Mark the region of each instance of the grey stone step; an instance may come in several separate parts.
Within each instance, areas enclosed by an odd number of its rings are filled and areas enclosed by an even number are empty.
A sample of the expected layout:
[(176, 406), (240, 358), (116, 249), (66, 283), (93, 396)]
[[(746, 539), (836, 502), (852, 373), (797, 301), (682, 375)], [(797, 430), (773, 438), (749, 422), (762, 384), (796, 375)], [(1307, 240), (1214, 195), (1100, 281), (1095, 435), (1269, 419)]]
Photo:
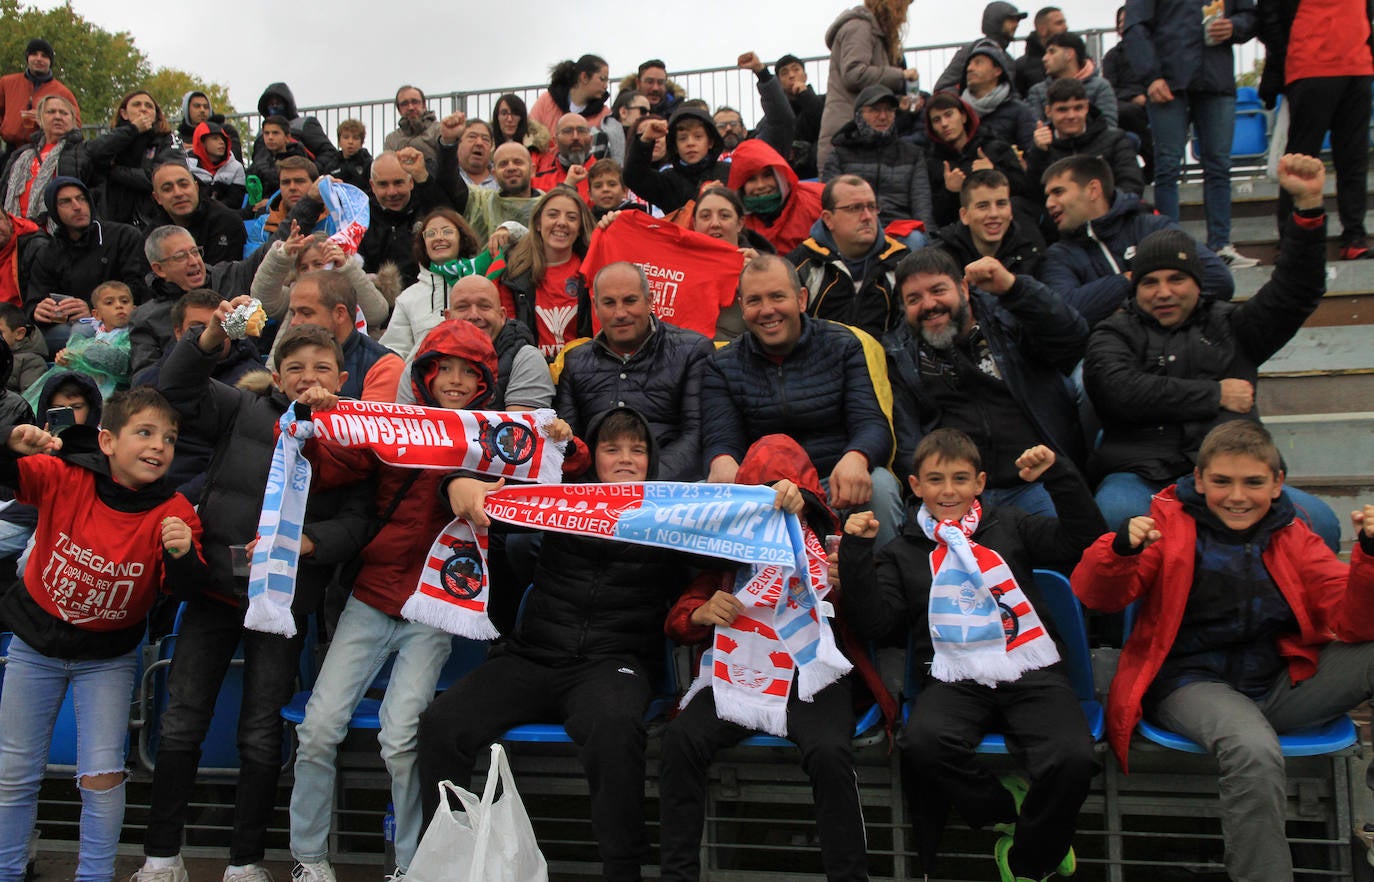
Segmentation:
[(1337, 488), (1356, 483), (1374, 485), (1374, 411), (1328, 414), (1307, 414), (1264, 417), (1264, 423), (1271, 433), (1295, 480), (1303, 486), (1326, 485)]
[[(1327, 262), (1327, 296), (1336, 295), (1374, 294), (1374, 260), (1336, 261)], [(1234, 299), (1243, 300), (1252, 296), (1272, 277), (1273, 267), (1270, 263), (1255, 267), (1232, 270), (1236, 291)], [(1368, 320), (1374, 324), (1374, 314)]]
[(1374, 371), (1323, 373), (1309, 375), (1262, 375), (1255, 391), (1259, 410), (1266, 417), (1277, 416), (1348, 413), (1353, 407), (1368, 406), (1374, 399)]
[[(1260, 216), (1246, 217), (1233, 217), (1231, 237), (1232, 243), (1238, 246), (1271, 245), (1277, 241), (1278, 236), (1275, 216), (1269, 212)], [(1182, 227), (1201, 242), (1206, 240), (1206, 225), (1203, 219), (1188, 219), (1180, 222)], [(1328, 233), (1332, 236), (1339, 236), (1340, 226), (1338, 219), (1332, 216), (1328, 223)], [(1367, 212), (1365, 221), (1366, 229), (1374, 229), (1374, 212)]]
[[(1262, 365), (1261, 376), (1338, 371), (1374, 371), (1374, 329), (1365, 324), (1345, 327), (1302, 327), (1287, 345)], [(1354, 405), (1374, 406), (1374, 401), (1350, 402)]]

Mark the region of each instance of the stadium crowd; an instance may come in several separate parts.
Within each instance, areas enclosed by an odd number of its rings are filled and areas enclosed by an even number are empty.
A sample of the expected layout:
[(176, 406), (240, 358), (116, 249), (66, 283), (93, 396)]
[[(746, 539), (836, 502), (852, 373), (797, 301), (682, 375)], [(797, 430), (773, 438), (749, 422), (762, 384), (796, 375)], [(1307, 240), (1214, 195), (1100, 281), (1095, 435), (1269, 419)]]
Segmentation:
[[(404, 878), (445, 780), (468, 787), (476, 759), (512, 725), (563, 722), (590, 779), (591, 819), (607, 880), (638, 880), (650, 849), (644, 807), (646, 711), (665, 641), (704, 646), (749, 627), (778, 654), (787, 644), (742, 604), (753, 567), (585, 535), (507, 531), (483, 507), (505, 479), (406, 467), (317, 439), (302, 445), (314, 472), (298, 520), (290, 636), (244, 625), (259, 515), (283, 482), (269, 473), (289, 416), (351, 399), (463, 411), (556, 411), (548, 430), (569, 482), (767, 484), (819, 553), (838, 628), (831, 647), (853, 670), (801, 695), (811, 656), (788, 649), (802, 674), (784, 684), (786, 730), (811, 781), (826, 878), (866, 880), (866, 841), (850, 746), (856, 703), (877, 700), (922, 789), (920, 821), (938, 828), (949, 808), (994, 834), (989, 849), (1002, 882), (1073, 875), (1075, 822), (1098, 762), (1032, 568), (1060, 568), (1089, 608), (1138, 611), (1108, 698), (1106, 736), (1124, 769), (1132, 730), (1143, 715), (1218, 755), (1227, 870), (1235, 880), (1291, 879), (1277, 734), (1343, 714), (1374, 690), (1374, 505), (1354, 513), (1351, 562), (1339, 561), (1341, 519), (1321, 500), (1292, 486), (1255, 403), (1259, 371), (1316, 310), (1327, 281), (1322, 136), (1330, 130), (1344, 261), (1372, 256), (1364, 223), (1374, 39), (1365, 0), (1131, 0), (1116, 13), (1120, 44), (1097, 60), (1055, 6), (1036, 11), (1020, 58), (1008, 52), (1027, 13), (1004, 1), (986, 4), (980, 30), (928, 90), (903, 55), (909, 0), (864, 0), (826, 28), (830, 73), (820, 96), (799, 57), (738, 56), (757, 83), (760, 123), (688, 95), (653, 58), (611, 88), (611, 64), (593, 53), (556, 63), (537, 102), (501, 95), (490, 120), (434, 113), (416, 85), (396, 90), (397, 126), (374, 157), (356, 119), (327, 132), (282, 82), (263, 89), (255, 133), (241, 132), (197, 90), (165, 109), (145, 90), (129, 93), (100, 135), (83, 136), (80, 100), (54, 74), (59, 47), (35, 36), (18, 72), (0, 77), (0, 438), (0, 554), (8, 567), (0, 621), (12, 634), (0, 704), (0, 882), (24, 879), (52, 724), (69, 687), (77, 700), (80, 880), (110, 881), (123, 820), (128, 706), (142, 644), (177, 629), (138, 882), (187, 882), (182, 832), (219, 686), (241, 643), (245, 686), (238, 719), (239, 768), (225, 882), (259, 882), (282, 762), (282, 708), (291, 699), (309, 618), (329, 646), (298, 731), (289, 827), (297, 881), (328, 882), (337, 747), (386, 658), (395, 658), (380, 711), (380, 750), (393, 786), (396, 879)], [(1278, 257), (1259, 293), (1235, 303), (1233, 271), (1258, 264), (1231, 244), (1230, 148), (1235, 116), (1234, 46), (1258, 37), (1268, 50), (1261, 95), (1286, 102), (1291, 123), (1279, 163)], [(491, 620), (500, 633), (486, 660), (437, 695), (452, 636), (407, 611), (435, 539), (455, 517), (490, 530)], [(661, 742), (661, 879), (696, 879), (710, 757), (749, 734), (710, 690), (690, 693)], [(904, 726), (865, 646), (906, 645), (926, 679)], [(1205, 241), (1179, 226), (1179, 178), (1190, 127), (1203, 170)], [(1026, 775), (998, 779), (973, 754), (987, 731), (1002, 731)], [(349, 237), (340, 190), (366, 199), (365, 233)]]

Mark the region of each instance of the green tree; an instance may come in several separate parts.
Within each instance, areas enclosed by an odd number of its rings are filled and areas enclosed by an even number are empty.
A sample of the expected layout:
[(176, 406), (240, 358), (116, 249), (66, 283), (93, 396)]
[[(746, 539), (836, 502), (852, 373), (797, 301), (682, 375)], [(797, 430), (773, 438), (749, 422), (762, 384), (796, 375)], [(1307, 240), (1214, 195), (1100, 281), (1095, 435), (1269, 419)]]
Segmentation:
[(7, 72), (23, 69), (24, 49), (29, 39), (40, 36), (54, 46), (54, 74), (77, 96), (84, 125), (108, 124), (124, 93), (140, 87), (151, 72), (147, 57), (135, 46), (133, 36), (127, 32), (111, 33), (88, 21), (66, 4), (47, 10), (20, 5), (18, 0), (0, 0), (0, 68)]
[(232, 116), (236, 111), (229, 98), (227, 86), (216, 83), (207, 83), (194, 75), (175, 68), (160, 67), (142, 82), (142, 87), (148, 91), (162, 108), (164, 113), (174, 125), (179, 121), (182, 96), (191, 91), (204, 92), (209, 99), (214, 112)]

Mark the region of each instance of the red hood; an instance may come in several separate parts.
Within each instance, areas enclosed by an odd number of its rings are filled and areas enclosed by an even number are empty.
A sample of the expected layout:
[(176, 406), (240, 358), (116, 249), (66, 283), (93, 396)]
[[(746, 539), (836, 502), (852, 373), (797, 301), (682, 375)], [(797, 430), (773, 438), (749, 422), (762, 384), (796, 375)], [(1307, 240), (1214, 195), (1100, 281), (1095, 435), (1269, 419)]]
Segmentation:
[(792, 480), (805, 494), (807, 505), (806, 517), (819, 537), (838, 531), (839, 517), (824, 501), (825, 497), (816, 468), (803, 448), (792, 437), (782, 434), (771, 434), (761, 438), (749, 447), (736, 475), (735, 483), (756, 485), (769, 484), (782, 479)]
[[(968, 137), (971, 141), (979, 129), (980, 120), (976, 111), (958, 95), (951, 91), (940, 93), (951, 95), (960, 102), (968, 118)], [(932, 142), (944, 145), (948, 143), (938, 137), (931, 125), (928, 113), (926, 114), (925, 123), (927, 133)]]
[(200, 165), (202, 169), (212, 174), (227, 161), (232, 154), (228, 137), (223, 132), (220, 127), (216, 125), (217, 133), (224, 139), (226, 147), (225, 158), (217, 163), (210, 158), (202, 143), (205, 136), (211, 131), (209, 122), (201, 122), (193, 132), (192, 143), (192, 151)]
[(766, 169), (772, 169), (779, 182), (784, 198), (782, 211), (770, 224), (757, 215), (745, 213), (745, 225), (768, 240), (779, 254), (787, 254), (810, 235), (810, 228), (820, 216), (822, 184), (812, 182), (801, 182), (795, 172), (778, 152), (759, 138), (743, 141), (733, 152), (728, 182), (728, 186), (743, 198), (743, 187), (750, 178)]
[(478, 409), (490, 401), (496, 387), (498, 360), (490, 338), (485, 333), (469, 322), (460, 320), (444, 320), (427, 334), (417, 349), (410, 371), (412, 389), (416, 401), (426, 406), (438, 406), (427, 386), (438, 369), (438, 362), (445, 357), (459, 357), (478, 367), (482, 375), (483, 387), (465, 409)]

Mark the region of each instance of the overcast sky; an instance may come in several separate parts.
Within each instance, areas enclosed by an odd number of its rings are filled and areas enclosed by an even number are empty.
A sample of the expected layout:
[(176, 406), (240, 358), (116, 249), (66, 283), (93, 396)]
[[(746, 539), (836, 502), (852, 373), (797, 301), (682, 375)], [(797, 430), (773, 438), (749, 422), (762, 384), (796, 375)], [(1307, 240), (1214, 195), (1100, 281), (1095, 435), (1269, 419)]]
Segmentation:
[[(412, 81), (431, 93), (545, 83), (552, 62), (591, 51), (606, 58), (615, 77), (627, 73), (648, 57), (663, 57), (672, 71), (732, 65), (740, 51), (755, 50), (769, 63), (787, 51), (804, 57), (825, 54), (824, 31), (848, 2), (828, 0), (693, 0), (641, 4), (606, 0), (407, 0), (401, 3), (367, 0), (295, 3), (278, 0), (236, 0), (232, 3), (187, 5), (183, 0), (71, 0), (71, 5), (88, 20), (111, 32), (128, 30), (154, 66), (172, 66), (227, 85), (238, 110), (251, 110), (266, 83), (289, 82), (301, 106), (392, 97), (398, 84)], [(969, 40), (978, 34), (983, 2), (915, 0), (906, 37), (907, 46)], [(1111, 27), (1117, 3), (1100, 0), (1059, 0), (1072, 28)], [(60, 0), (35, 0), (46, 9)], [(1018, 34), (1030, 31), (1028, 19)]]

